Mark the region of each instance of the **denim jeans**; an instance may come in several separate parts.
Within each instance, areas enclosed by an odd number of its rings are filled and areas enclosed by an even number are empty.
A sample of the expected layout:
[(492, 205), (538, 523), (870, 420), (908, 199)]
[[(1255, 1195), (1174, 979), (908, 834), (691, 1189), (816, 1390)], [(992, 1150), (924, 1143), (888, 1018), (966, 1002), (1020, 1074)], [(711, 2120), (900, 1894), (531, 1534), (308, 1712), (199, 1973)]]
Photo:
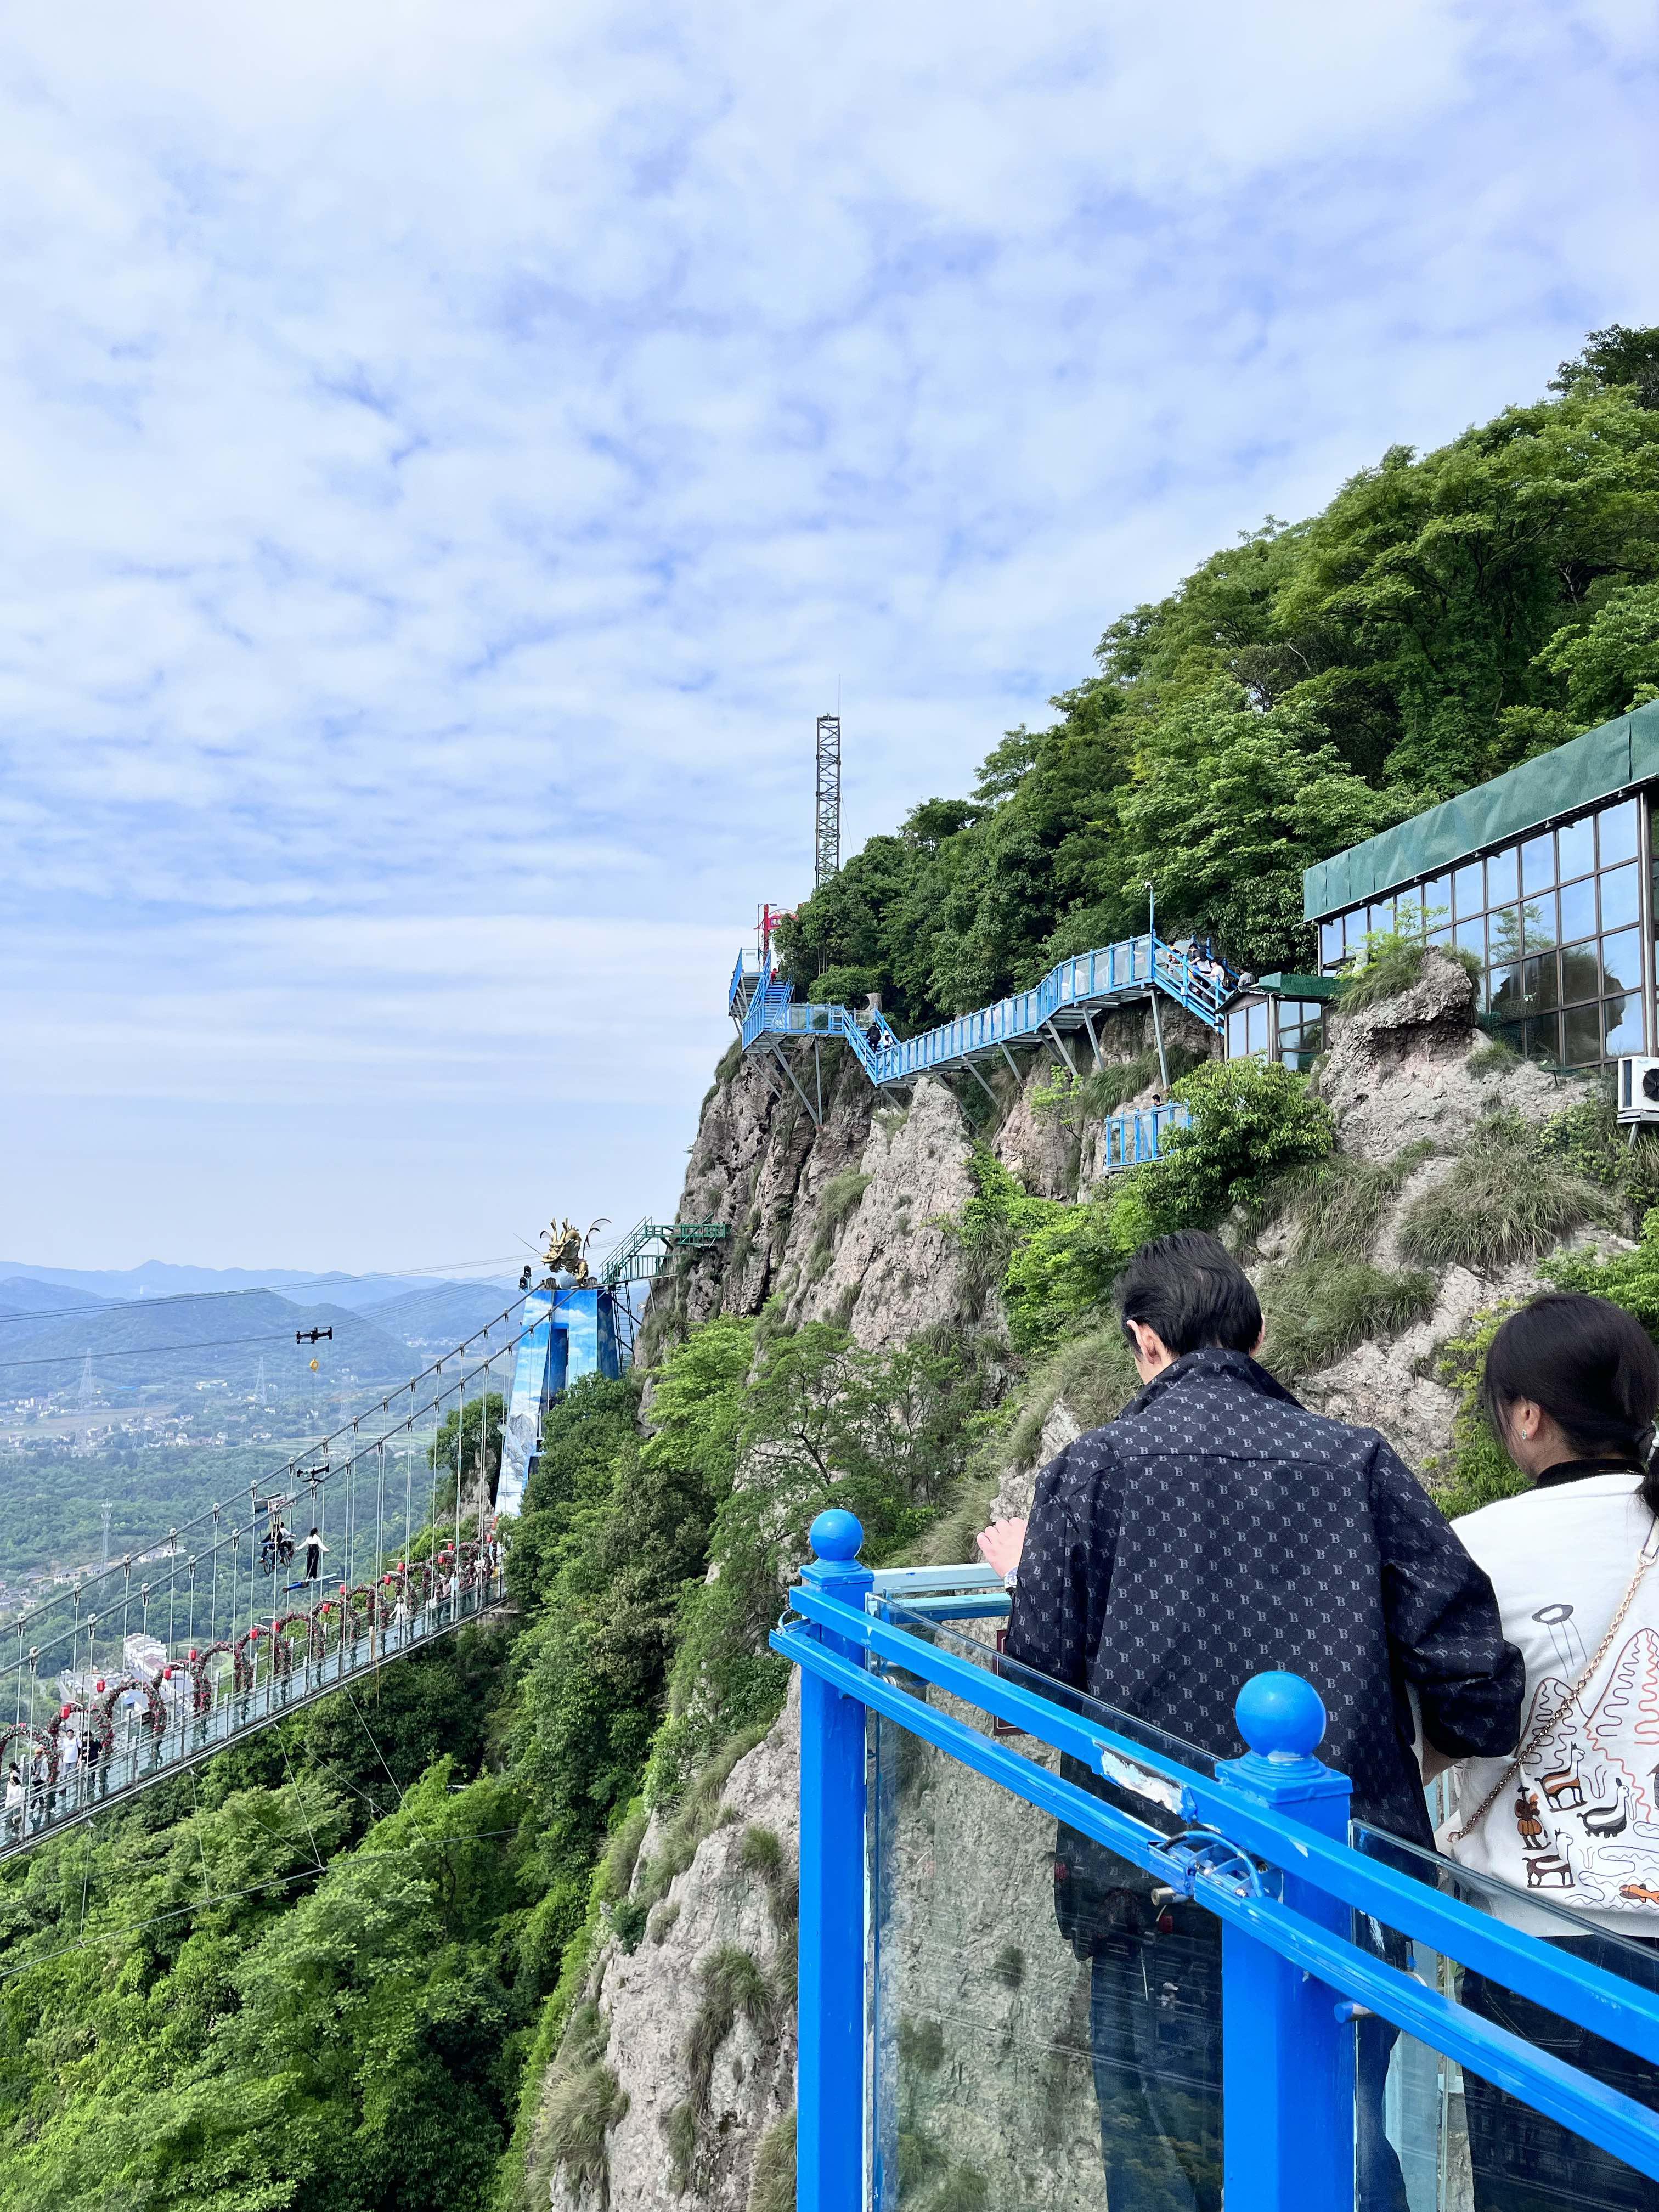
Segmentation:
[[(1215, 1917), (1195, 1905), (1175, 1904), (1163, 1917), (1170, 1925), (1098, 1938), (1093, 1960), (1091, 2029), (1109, 2212), (1221, 2212), (1223, 2153), (1222, 1930)], [(1382, 2130), (1382, 2094), (1396, 2030), (1381, 2020), (1368, 2017), (1358, 2027), (1356, 2138), (1361, 2212), (1406, 2212), (1406, 2197), (1398, 2160)]]
[[(1476, 2212), (1659, 2212), (1659, 2185), (1522, 2102), (1465, 2070), (1465, 2100)], [(1465, 1970), (1462, 2002), (1474, 2014), (1508, 2030), (1651, 2109), (1659, 2110), (1659, 2069), (1471, 1970)], [(1622, 1950), (1590, 1934), (1558, 1940), (1559, 1948), (1650, 1990), (1659, 1989), (1659, 1945), (1643, 1946), (1652, 1953), (1645, 1972)]]

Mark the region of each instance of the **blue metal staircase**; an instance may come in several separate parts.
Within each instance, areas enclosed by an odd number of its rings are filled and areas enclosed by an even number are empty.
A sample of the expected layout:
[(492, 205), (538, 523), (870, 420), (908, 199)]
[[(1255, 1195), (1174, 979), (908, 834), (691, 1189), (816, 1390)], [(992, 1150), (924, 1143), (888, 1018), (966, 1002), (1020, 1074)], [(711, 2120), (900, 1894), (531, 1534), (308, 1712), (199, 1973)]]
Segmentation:
[[(1063, 960), (1035, 986), (908, 1039), (899, 1039), (879, 1011), (863, 1015), (844, 1006), (799, 1001), (767, 957), (740, 952), (730, 982), (728, 1004), (745, 1053), (775, 1039), (803, 1038), (844, 1042), (874, 1086), (886, 1088), (914, 1081), (923, 1073), (941, 1073), (1000, 1056), (1018, 1077), (1011, 1046), (1048, 1042), (1067, 1066), (1078, 1066), (1063, 1038), (1085, 1036), (1096, 1066), (1103, 1066), (1094, 1016), (1161, 993), (1215, 1031), (1237, 982), (1219, 962), (1200, 962), (1150, 933)], [(1180, 1125), (1188, 1118), (1181, 1108), (1164, 1108), (1115, 1119), (1109, 1135), (1109, 1164), (1115, 1168), (1156, 1156), (1159, 1126)], [(785, 1070), (814, 1118), (822, 1118), (785, 1060)]]

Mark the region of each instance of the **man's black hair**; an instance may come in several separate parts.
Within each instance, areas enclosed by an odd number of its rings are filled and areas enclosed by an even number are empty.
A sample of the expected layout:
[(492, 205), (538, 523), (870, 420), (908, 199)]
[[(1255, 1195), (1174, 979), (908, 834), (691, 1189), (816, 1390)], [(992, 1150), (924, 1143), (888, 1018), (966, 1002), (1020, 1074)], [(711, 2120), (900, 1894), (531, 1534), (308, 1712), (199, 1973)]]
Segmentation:
[(1212, 1346), (1253, 1352), (1262, 1329), (1262, 1315), (1257, 1296), (1243, 1270), (1216, 1237), (1206, 1232), (1183, 1231), (1153, 1239), (1140, 1248), (1117, 1284), (1117, 1297), (1126, 1338), (1132, 1321), (1152, 1329), (1174, 1357)]

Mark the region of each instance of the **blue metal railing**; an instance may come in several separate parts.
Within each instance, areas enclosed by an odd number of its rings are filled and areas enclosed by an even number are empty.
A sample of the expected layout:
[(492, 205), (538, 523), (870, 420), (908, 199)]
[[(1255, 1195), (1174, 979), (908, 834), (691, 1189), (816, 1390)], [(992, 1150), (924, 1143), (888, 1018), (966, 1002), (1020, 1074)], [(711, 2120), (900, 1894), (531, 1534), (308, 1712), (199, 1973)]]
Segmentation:
[(848, 1043), (872, 1082), (880, 1088), (1042, 1036), (1057, 1015), (1107, 1008), (1160, 991), (1212, 1029), (1218, 1030), (1231, 984), (1224, 969), (1218, 976), (1150, 933), (1058, 963), (1037, 985), (901, 1042), (879, 1012), (860, 1014), (844, 1006), (795, 1001), (792, 988), (753, 954), (739, 954), (727, 1000), (734, 1018), (740, 1020), (745, 1052), (765, 1035), (832, 1038)]
[[(866, 1723), (891, 1726), (1139, 1868), (1221, 1924), (1224, 2158), (1226, 2212), (1328, 2212), (1354, 2203), (1355, 2015), (1386, 2022), (1644, 2175), (1659, 2178), (1659, 2114), (1432, 1987), (1356, 1935), (1387, 1929), (1651, 2063), (1659, 2063), (1659, 1994), (1523, 1929), (1538, 1901), (1508, 1891), (1478, 1911), (1436, 1881), (1455, 1872), (1425, 1852), (1413, 1875), (1349, 1823), (1349, 1782), (1313, 1758), (1324, 1714), (1311, 1686), (1288, 1674), (1260, 1676), (1240, 1694), (1237, 1719), (1250, 1752), (1233, 1760), (1174, 1756), (1158, 1733), (995, 1656), (983, 1644), (936, 1624), (955, 1618), (994, 1618), (1006, 1605), (998, 1578), (976, 1568), (872, 1573), (857, 1562), (863, 1534), (851, 1515), (832, 1510), (813, 1524), (814, 1553), (771, 1645), (801, 1668), (799, 2212), (883, 2212), (889, 2200), (873, 2113), (882, 2091), (871, 2036), (877, 2010), (865, 1981), (879, 1949), (881, 1900), (866, 1884)], [(1142, 1776), (1146, 1796), (1173, 1809), (1160, 1824), (1090, 1792), (999, 1738), (997, 1729), (1015, 1730), (1116, 1781)], [(1589, 1923), (1557, 1913), (1553, 1933), (1585, 1932)]]

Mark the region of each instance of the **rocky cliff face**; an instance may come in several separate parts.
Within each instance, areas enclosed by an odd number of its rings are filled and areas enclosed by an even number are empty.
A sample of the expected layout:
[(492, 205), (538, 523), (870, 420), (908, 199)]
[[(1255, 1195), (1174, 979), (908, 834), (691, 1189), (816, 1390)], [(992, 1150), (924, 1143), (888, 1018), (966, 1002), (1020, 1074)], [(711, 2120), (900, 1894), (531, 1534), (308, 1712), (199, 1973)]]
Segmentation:
[[(617, 2212), (692, 2204), (745, 2212), (758, 2145), (793, 2112), (793, 1887), (798, 1853), (796, 1771), (798, 1699), (765, 1740), (735, 1765), (709, 1811), (709, 1828), (684, 1871), (672, 1876), (632, 1949), (614, 1936), (599, 1951), (592, 1983), (605, 2034), (605, 2057), (621, 2092), (622, 2113), (608, 2136), (608, 2195)], [(645, 1833), (634, 1876), (636, 1893), (670, 1842), (659, 1820)], [(579, 2212), (584, 2195), (560, 2175), (553, 2180), (552, 2202), (564, 2212)]]
[[(775, 1297), (791, 1321), (836, 1319), (866, 1346), (886, 1346), (927, 1329), (994, 1330), (1000, 1318), (938, 1223), (971, 1195), (969, 1161), (977, 1127), (1036, 1193), (1069, 1199), (1088, 1192), (1101, 1173), (1098, 1124), (1074, 1130), (1039, 1099), (1059, 1073), (1052, 1057), (994, 1077), (995, 1114), (970, 1079), (921, 1081), (907, 1099), (877, 1100), (850, 1060), (824, 1055), (820, 1123), (780, 1072), (757, 1055), (726, 1067), (707, 1100), (689, 1164), (681, 1218), (731, 1221), (732, 1243), (675, 1270), (654, 1294), (642, 1354), (716, 1312), (753, 1313)], [(897, 2139), (885, 2148), (945, 2203), (1098, 2201), (1098, 2131), (1087, 2057), (1087, 1978), (1056, 1936), (1049, 1899), (1051, 1829), (1000, 1793), (890, 1729), (884, 1735), (881, 1813), (893, 1850), (879, 2043)], [(793, 1709), (734, 1767), (663, 1892), (660, 1826), (640, 1850), (635, 1897), (656, 1896), (635, 1948), (613, 1938), (598, 1954), (591, 1983), (619, 2094), (602, 2179), (553, 2186), (562, 2212), (643, 2212), (691, 2204), (731, 2212), (781, 2212), (793, 2201), (787, 2132), (793, 2107), (790, 1915), (797, 1847)], [(1379, 1221), (1370, 1257), (1389, 1267), (1405, 1212), (1449, 1171), (1449, 1149), (1494, 1105), (1537, 1121), (1561, 1110), (1576, 1094), (1534, 1067), (1488, 1065), (1464, 971), (1432, 957), (1409, 994), (1340, 1021), (1319, 1080), (1348, 1153), (1382, 1164), (1423, 1139), (1446, 1149), (1414, 1166)], [(1308, 1402), (1382, 1431), (1414, 1466), (1449, 1446), (1455, 1398), (1432, 1374), (1432, 1354), (1482, 1310), (1536, 1286), (1530, 1267), (1443, 1269), (1433, 1311), (1399, 1335), (1368, 1341), (1297, 1387)], [(1103, 1330), (1017, 1427), (994, 1510), (1024, 1512), (1037, 1469), (1083, 1427), (1109, 1416), (1135, 1385), (1121, 1346)], [(1107, 1030), (1106, 1052), (1141, 1072), (1151, 1024), (1127, 1014)], [(1042, 2175), (1009, 2169), (1008, 2144), (1042, 2145)], [(1155, 1079), (1124, 1104), (1146, 1103)]]
[[(1382, 1166), (1416, 1144), (1443, 1148), (1415, 1167), (1382, 1218), (1367, 1257), (1385, 1268), (1400, 1265), (1399, 1231), (1406, 1215), (1443, 1183), (1452, 1166), (1451, 1152), (1485, 1116), (1502, 1109), (1531, 1123), (1547, 1121), (1583, 1097), (1584, 1085), (1522, 1060), (1493, 1062), (1494, 1049), (1476, 1025), (1474, 986), (1467, 971), (1451, 959), (1431, 954), (1415, 985), (1397, 997), (1336, 1018), (1317, 1086), (1334, 1113), (1343, 1152)], [(1478, 1314), (1532, 1297), (1544, 1284), (1534, 1264), (1517, 1262), (1480, 1269), (1453, 1264), (1437, 1271), (1437, 1293), (1432, 1311), (1398, 1334), (1364, 1340), (1329, 1369), (1298, 1382), (1304, 1401), (1337, 1419), (1379, 1430), (1410, 1464), (1419, 1470), (1450, 1449), (1456, 1395), (1432, 1372), (1437, 1349), (1465, 1334)]]

